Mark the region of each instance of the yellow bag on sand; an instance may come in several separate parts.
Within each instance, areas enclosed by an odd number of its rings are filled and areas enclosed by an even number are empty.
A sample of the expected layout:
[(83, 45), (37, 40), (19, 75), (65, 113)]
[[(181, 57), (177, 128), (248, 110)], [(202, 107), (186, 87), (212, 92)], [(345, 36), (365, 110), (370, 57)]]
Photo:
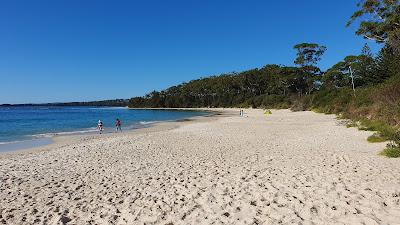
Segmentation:
[(271, 110), (266, 110), (264, 113), (264, 115), (268, 115), (272, 114)]

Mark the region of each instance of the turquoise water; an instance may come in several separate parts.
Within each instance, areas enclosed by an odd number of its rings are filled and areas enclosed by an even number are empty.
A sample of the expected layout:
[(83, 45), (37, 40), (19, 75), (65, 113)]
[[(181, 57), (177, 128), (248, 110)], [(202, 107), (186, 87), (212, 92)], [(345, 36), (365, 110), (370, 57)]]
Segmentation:
[(50, 137), (54, 135), (87, 133), (96, 131), (97, 121), (102, 120), (104, 124), (105, 132), (113, 132), (116, 118), (119, 118), (122, 122), (122, 129), (125, 130), (143, 127), (149, 124), (160, 121), (170, 121), (208, 114), (204, 112), (189, 111), (169, 110), (135, 110), (117, 107), (54, 107), (32, 106), (19, 106), (17, 107), (0, 107), (0, 144), (10, 143), (11, 142), (31, 140), (39, 138)]

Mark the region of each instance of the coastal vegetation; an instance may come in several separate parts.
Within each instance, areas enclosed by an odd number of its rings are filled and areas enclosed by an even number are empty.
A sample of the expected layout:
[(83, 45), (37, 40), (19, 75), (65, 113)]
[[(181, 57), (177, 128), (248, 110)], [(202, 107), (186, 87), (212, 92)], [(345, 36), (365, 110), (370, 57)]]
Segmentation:
[(327, 70), (323, 72), (317, 65), (327, 48), (321, 45), (313, 43), (303, 43), (293, 46), (298, 55), (294, 61), (295, 66), (269, 65), (237, 73), (231, 73), (208, 77), (194, 80), (171, 87), (161, 91), (154, 91), (142, 97), (135, 97), (129, 100), (129, 107), (135, 108), (140, 107), (154, 108), (165, 107), (171, 108), (180, 107), (242, 107), (265, 108), (290, 108), (294, 110), (312, 110), (325, 113), (335, 113), (357, 122), (360, 129), (371, 130), (378, 132), (369, 140), (374, 141), (392, 140), (388, 150), (382, 154), (392, 157), (398, 155), (392, 152), (400, 152), (400, 139), (398, 134), (400, 125), (400, 0), (363, 0), (358, 5), (359, 9), (351, 17), (347, 25), (358, 22), (358, 28), (355, 34), (382, 44), (382, 48), (377, 55), (373, 55), (367, 44), (361, 49), (360, 54), (347, 56)]

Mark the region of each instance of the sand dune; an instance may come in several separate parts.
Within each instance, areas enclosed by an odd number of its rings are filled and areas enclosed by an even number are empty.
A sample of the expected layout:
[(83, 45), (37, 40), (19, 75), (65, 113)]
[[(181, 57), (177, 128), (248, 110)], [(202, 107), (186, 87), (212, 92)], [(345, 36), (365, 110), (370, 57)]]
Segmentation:
[(370, 144), (366, 140), (370, 133), (343, 126), (334, 117), (310, 112), (291, 112), (287, 110), (273, 111), (272, 115), (264, 116), (261, 110), (246, 110), (247, 118), (229, 114), (217, 117), (169, 124), (170, 127), (157, 126), (145, 131), (103, 136), (84, 136), (71, 143), (49, 147), (45, 150), (0, 155), (0, 224), (303, 224), (400, 224), (400, 160), (386, 158), (376, 155), (386, 144)]

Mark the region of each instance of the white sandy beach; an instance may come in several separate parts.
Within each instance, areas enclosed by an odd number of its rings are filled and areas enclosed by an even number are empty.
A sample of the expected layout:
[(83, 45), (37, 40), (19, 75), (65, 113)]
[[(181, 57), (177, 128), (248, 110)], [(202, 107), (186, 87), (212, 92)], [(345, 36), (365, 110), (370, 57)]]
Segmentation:
[(55, 144), (34, 150), (0, 155), (0, 224), (156, 224), (383, 224), (400, 224), (400, 159), (388, 159), (377, 154), (385, 147), (385, 143), (375, 144), (368, 143), (366, 139), (371, 133), (344, 126), (331, 115), (318, 114), (311, 112), (291, 112), (287, 110), (273, 111), (272, 115), (264, 116), (262, 110), (246, 110), (247, 118), (238, 117), (239, 111), (225, 110), (226, 114), (192, 121), (159, 124), (151, 128), (121, 134), (69, 137), (63, 137)]

